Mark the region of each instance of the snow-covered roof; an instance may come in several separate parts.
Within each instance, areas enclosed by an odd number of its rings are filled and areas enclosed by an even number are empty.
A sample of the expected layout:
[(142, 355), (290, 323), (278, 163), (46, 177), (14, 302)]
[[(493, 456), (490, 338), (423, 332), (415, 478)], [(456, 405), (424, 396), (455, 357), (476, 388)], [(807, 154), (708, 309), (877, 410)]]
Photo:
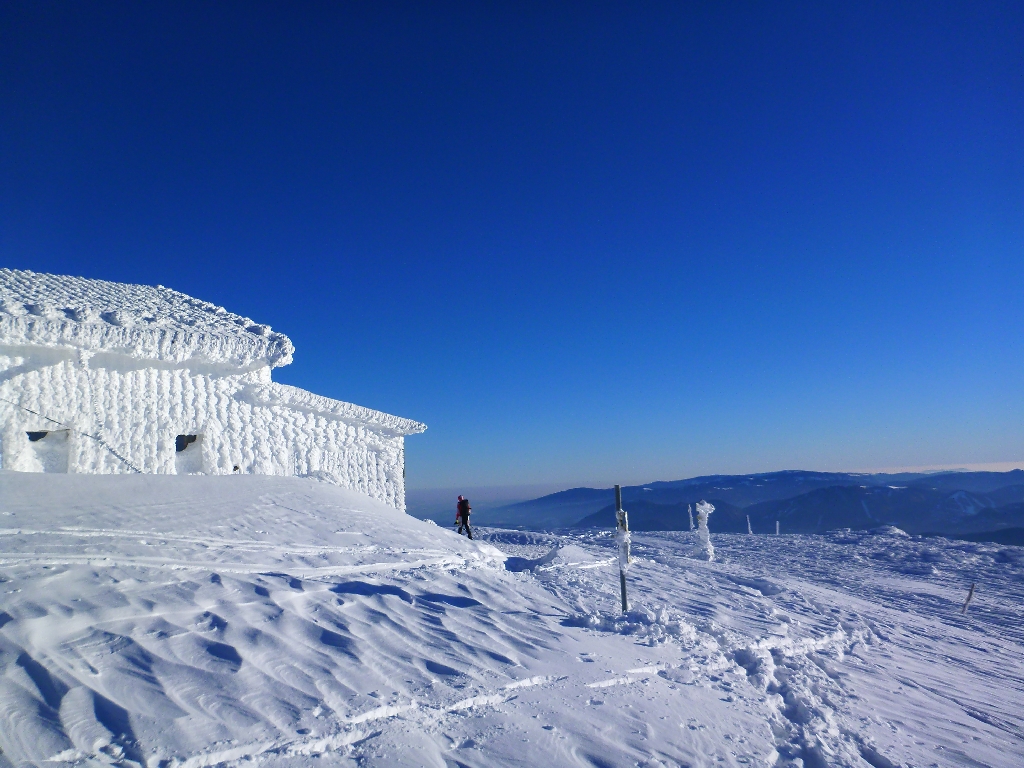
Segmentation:
[(145, 286), (0, 268), (0, 343), (118, 352), (138, 358), (179, 362), (191, 359), (246, 367), (263, 363), (274, 367), (290, 364), (294, 348), (287, 336), (215, 305), (162, 286)]
[(389, 432), (395, 435), (406, 435), (420, 433), (426, 430), (426, 425), (413, 420), (396, 416), (357, 405), (320, 396), (296, 387), (275, 383), (248, 387), (249, 396), (255, 404), (269, 406), (277, 406), (314, 413), (329, 418), (366, 425), (378, 431)]

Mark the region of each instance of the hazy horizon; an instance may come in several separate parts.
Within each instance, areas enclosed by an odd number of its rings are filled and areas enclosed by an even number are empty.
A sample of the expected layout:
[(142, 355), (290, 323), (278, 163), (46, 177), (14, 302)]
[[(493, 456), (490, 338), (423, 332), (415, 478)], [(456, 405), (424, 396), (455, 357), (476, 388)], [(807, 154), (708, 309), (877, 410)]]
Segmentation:
[[(464, 495), (470, 498), (476, 511), (486, 513), (498, 508), (539, 498), (574, 488), (591, 488), (609, 490), (616, 484), (624, 486), (639, 486), (654, 482), (686, 480), (697, 475), (609, 483), (545, 484), (532, 484), (497, 486), (455, 486), (428, 488), (407, 488), (407, 512), (413, 516), (434, 519), (444, 524), (449, 516), (454, 517), (455, 503), (458, 495)], [(810, 471), (847, 472), (851, 474), (886, 474), (966, 471), (1004, 472), (1024, 468), (1024, 462), (998, 462), (989, 464), (975, 465), (888, 468), (881, 470), (802, 470)], [(766, 474), (785, 470), (769, 470), (765, 472), (707, 473), (713, 475), (733, 475)]]
[(828, 472), (856, 474), (883, 474), (953, 472), (957, 471), (974, 472), (1005, 472), (1024, 468), (1024, 461), (1012, 462), (973, 464), (936, 465), (848, 469), (812, 469), (792, 467), (774, 469), (728, 472), (709, 472), (697, 474), (683, 474), (677, 477), (648, 477), (642, 480), (632, 479), (618, 482), (602, 483), (598, 481), (569, 483), (513, 484), (496, 486), (484, 485), (452, 485), (428, 487), (408, 486), (407, 492), (421, 494), (437, 494), (439, 498), (454, 494), (453, 498), (462, 493), (467, 494), (486, 492), (489, 498), (524, 500), (575, 488), (611, 488), (616, 484), (624, 486), (636, 486), (650, 483), (679, 481), (703, 476), (722, 475), (736, 476), (791, 471)]

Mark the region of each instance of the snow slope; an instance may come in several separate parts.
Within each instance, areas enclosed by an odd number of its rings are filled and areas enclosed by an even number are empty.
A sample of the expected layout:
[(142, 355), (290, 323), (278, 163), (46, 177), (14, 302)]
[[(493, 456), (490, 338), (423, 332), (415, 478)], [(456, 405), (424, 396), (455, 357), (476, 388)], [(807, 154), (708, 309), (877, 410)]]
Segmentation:
[[(554, 536), (494, 530), (475, 543), (337, 486), (284, 477), (112, 476), (0, 474), (0, 765), (86, 763), (200, 768), (215, 765), (851, 765), (1020, 765), (1024, 761), (1021, 587), (1022, 549), (857, 533), (820, 537), (714, 536), (715, 562), (694, 560), (692, 534), (634, 534), (630, 614), (620, 617), (612, 531)], [(966, 617), (958, 613), (970, 581), (980, 584)]]

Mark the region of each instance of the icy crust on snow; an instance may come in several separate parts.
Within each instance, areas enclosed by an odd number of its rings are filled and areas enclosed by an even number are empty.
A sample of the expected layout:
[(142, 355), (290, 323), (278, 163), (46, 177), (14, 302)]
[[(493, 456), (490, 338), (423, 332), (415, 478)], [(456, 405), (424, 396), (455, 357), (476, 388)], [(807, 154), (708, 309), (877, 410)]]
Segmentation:
[(258, 365), (281, 366), (291, 362), (294, 348), (288, 337), (252, 320), (162, 286), (142, 286), (0, 268), (0, 338), (5, 344), (72, 348), (89, 352), (110, 351), (141, 358), (179, 363), (191, 360), (228, 364), (246, 369)]
[[(421, 424), (345, 403), (340, 403), (268, 381), (269, 368), (238, 375), (210, 375), (171, 366), (162, 369), (132, 358), (106, 353), (83, 363), (72, 350), (0, 347), (0, 464), (2, 468), (30, 472), (199, 474), (252, 474), (310, 476), (367, 494), (400, 510), (405, 509), (404, 435), (424, 429)], [(200, 436), (183, 453), (176, 450), (177, 435)], [(49, 432), (43, 440), (30, 441), (29, 432)]]

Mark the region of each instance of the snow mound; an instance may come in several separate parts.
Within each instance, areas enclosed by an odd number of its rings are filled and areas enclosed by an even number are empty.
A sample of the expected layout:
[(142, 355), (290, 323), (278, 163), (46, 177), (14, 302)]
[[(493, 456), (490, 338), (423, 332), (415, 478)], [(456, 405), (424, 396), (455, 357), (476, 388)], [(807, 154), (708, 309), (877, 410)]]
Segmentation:
[(538, 569), (572, 568), (577, 567), (589, 568), (609, 564), (611, 560), (598, 558), (588, 551), (577, 545), (558, 542), (545, 554), (536, 558), (529, 558), (510, 556), (505, 560), (505, 568), (510, 571), (532, 571)]
[(598, 565), (604, 565), (608, 564), (608, 560), (597, 556), (590, 551), (579, 545), (574, 543), (564, 543), (559, 549), (553, 565), (567, 567), (588, 567)]
[(634, 636), (649, 645), (656, 645), (671, 640), (688, 642), (696, 639), (695, 629), (677, 614), (671, 612), (664, 606), (648, 607), (634, 605), (626, 614), (613, 614), (601, 612), (577, 614), (568, 618), (564, 622), (566, 626), (582, 627), (599, 631)]

